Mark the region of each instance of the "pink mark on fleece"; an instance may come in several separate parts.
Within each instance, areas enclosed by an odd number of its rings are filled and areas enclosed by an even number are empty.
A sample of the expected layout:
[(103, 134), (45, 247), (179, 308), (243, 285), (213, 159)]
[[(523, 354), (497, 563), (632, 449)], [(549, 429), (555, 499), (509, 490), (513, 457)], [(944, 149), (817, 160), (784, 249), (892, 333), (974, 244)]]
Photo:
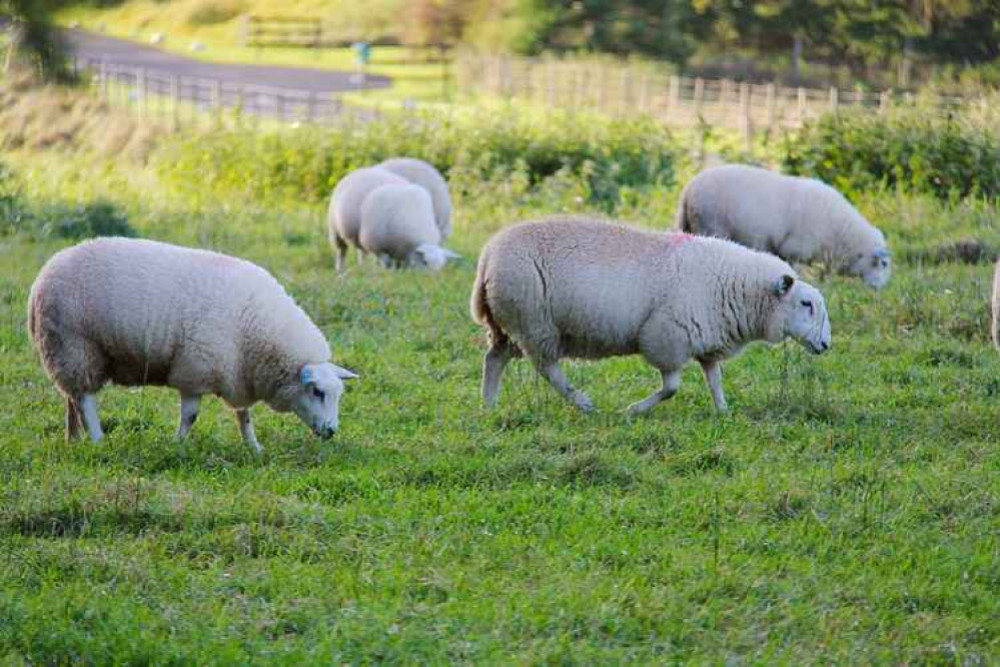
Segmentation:
[(672, 233), (667, 235), (668, 237), (668, 245), (673, 248), (678, 247), (694, 239), (694, 235), (686, 233)]

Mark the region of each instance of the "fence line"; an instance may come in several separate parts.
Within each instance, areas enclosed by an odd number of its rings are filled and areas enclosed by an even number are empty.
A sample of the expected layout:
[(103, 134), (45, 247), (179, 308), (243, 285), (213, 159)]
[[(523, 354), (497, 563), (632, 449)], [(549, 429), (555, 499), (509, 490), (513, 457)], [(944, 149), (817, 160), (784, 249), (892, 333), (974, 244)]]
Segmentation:
[(377, 116), (377, 111), (348, 109), (335, 94), (251, 84), (237, 84), (217, 79), (176, 75), (159, 70), (123, 65), (101, 60), (89, 59), (73, 63), (77, 72), (91, 74), (93, 85), (100, 97), (111, 106), (124, 107), (141, 115), (161, 118), (174, 127), (209, 122), (247, 123), (253, 126), (265, 120), (292, 123), (338, 124), (347, 120), (366, 120)]
[[(518, 98), (543, 103), (551, 107), (596, 110), (616, 115), (648, 115), (670, 125), (696, 126), (702, 123), (738, 129), (748, 136), (755, 131), (795, 128), (826, 113), (849, 108), (862, 108), (882, 113), (895, 105), (913, 105), (917, 98), (910, 93), (897, 94), (890, 90), (868, 91), (858, 88), (845, 90), (834, 87), (824, 89), (738, 82), (728, 79), (694, 78), (657, 72), (631, 65), (489, 56), (465, 53), (456, 58), (456, 67), (460, 83), (465, 89), (509, 98)], [(944, 95), (921, 95), (921, 99), (930, 99), (934, 107), (944, 110), (959, 108), (974, 100), (965, 97)]]

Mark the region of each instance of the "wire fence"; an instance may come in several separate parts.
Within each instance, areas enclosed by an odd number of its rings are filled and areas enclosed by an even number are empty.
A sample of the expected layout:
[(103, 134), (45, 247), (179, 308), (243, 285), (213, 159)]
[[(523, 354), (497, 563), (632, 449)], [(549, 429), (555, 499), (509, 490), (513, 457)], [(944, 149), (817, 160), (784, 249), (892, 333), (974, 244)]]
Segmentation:
[(331, 125), (346, 121), (370, 120), (378, 116), (378, 111), (345, 106), (339, 96), (333, 93), (229, 82), (218, 79), (178, 75), (154, 69), (117, 64), (103, 60), (79, 60), (74, 63), (76, 71), (89, 79), (97, 94), (110, 106), (127, 109), (140, 115), (158, 119), (176, 127), (202, 124), (206, 122), (257, 125), (277, 122), (285, 124), (308, 123)]
[[(748, 135), (755, 132), (797, 127), (826, 113), (851, 108), (867, 109), (875, 113), (884, 112), (895, 106), (917, 104), (918, 97), (910, 93), (832, 87), (824, 89), (738, 82), (728, 79), (711, 79), (674, 75), (628, 64), (533, 59), (463, 53), (455, 60), (459, 82), (466, 90), (503, 97), (528, 100), (556, 108), (595, 110), (615, 115), (646, 115), (673, 126), (696, 126), (702, 123), (739, 130)], [(963, 108), (973, 101), (985, 106), (987, 100), (952, 95), (920, 94), (920, 103), (942, 111)]]

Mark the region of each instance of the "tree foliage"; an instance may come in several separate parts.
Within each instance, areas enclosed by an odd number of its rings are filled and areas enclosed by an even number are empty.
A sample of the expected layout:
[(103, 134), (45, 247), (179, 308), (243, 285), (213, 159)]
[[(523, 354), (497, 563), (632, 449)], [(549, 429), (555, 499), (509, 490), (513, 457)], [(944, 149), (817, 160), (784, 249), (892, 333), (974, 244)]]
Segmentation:
[(57, 0), (0, 0), (0, 18), (6, 23), (10, 37), (5, 67), (9, 66), (15, 55), (23, 55), (44, 79), (62, 82), (70, 81), (73, 77), (68, 65), (67, 52), (59, 34), (54, 28), (50, 20), (51, 11), (59, 4)]

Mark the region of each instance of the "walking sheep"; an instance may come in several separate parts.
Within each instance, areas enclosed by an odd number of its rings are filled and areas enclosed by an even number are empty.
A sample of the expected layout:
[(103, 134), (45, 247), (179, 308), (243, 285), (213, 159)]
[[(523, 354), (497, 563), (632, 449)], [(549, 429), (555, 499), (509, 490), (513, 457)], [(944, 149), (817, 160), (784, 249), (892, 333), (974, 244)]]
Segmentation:
[(362, 249), (380, 258), (386, 266), (426, 267), (436, 271), (442, 269), (449, 258), (459, 258), (457, 254), (440, 246), (441, 235), (435, 223), (431, 196), (425, 189), (417, 185), (407, 183), (384, 185), (371, 192), (362, 203), (359, 241)]
[(683, 366), (693, 357), (701, 364), (717, 410), (727, 410), (721, 383), (721, 363), (755, 340), (777, 343), (791, 337), (818, 355), (830, 349), (831, 335), (824, 299), (817, 289), (797, 279), (793, 270), (781, 259), (722, 240), (687, 235), (646, 232), (617, 223), (580, 218), (556, 218), (517, 225), (503, 230), (489, 241), (481, 254), (471, 300), (472, 319), (488, 328), (490, 346), (483, 363), (482, 396), (488, 406), (495, 405), (504, 368), (511, 358), (524, 354), (559, 393), (586, 413), (594, 409), (590, 398), (569, 384), (557, 362), (564, 357), (593, 358), (639, 354), (662, 374), (662, 389), (627, 408), (631, 414), (643, 413), (678, 391)]
[(220, 254), (144, 240), (106, 238), (88, 241), (59, 252), (47, 262), (33, 284), (29, 298), (28, 329), (46, 371), (66, 399), (66, 439), (76, 439), (82, 425), (95, 443), (103, 438), (95, 395), (108, 381), (126, 386), (163, 385), (177, 389), (181, 396), (179, 439), (183, 439), (196, 421), (201, 395), (216, 394), (234, 409), (243, 440), (260, 453), (248, 409), (261, 400), (279, 412), (295, 412), (317, 435), (329, 439), (338, 428), (338, 407), (344, 380), (358, 376), (330, 362), (330, 348), (322, 333), (269, 273), (253, 263)]
[(891, 270), (889, 253), (883, 233), (873, 226), (835, 189), (815, 179), (786, 176), (760, 168), (743, 165), (725, 165), (704, 170), (688, 183), (682, 192), (677, 214), (678, 229), (686, 232), (729, 239), (748, 247), (773, 253), (790, 262), (823, 262), (844, 274), (859, 276), (871, 287), (879, 289), (888, 282)]
[(452, 206), (447, 182), (436, 168), (424, 161), (413, 158), (394, 158), (382, 162), (377, 166), (392, 172), (425, 189), (431, 194), (435, 215), (435, 220), (441, 235), (441, 242), (446, 241), (451, 234), (452, 228), (451, 224)]
[(359, 244), (359, 234), (361, 223), (361, 210), (363, 202), (373, 190), (387, 184), (408, 184), (406, 179), (387, 170), (377, 167), (371, 167), (354, 170), (339, 181), (333, 192), (328, 212), (328, 232), (331, 245), (337, 249), (336, 266), (338, 271), (343, 269), (349, 243), (358, 249), (358, 260), (363, 259), (363, 251)]

